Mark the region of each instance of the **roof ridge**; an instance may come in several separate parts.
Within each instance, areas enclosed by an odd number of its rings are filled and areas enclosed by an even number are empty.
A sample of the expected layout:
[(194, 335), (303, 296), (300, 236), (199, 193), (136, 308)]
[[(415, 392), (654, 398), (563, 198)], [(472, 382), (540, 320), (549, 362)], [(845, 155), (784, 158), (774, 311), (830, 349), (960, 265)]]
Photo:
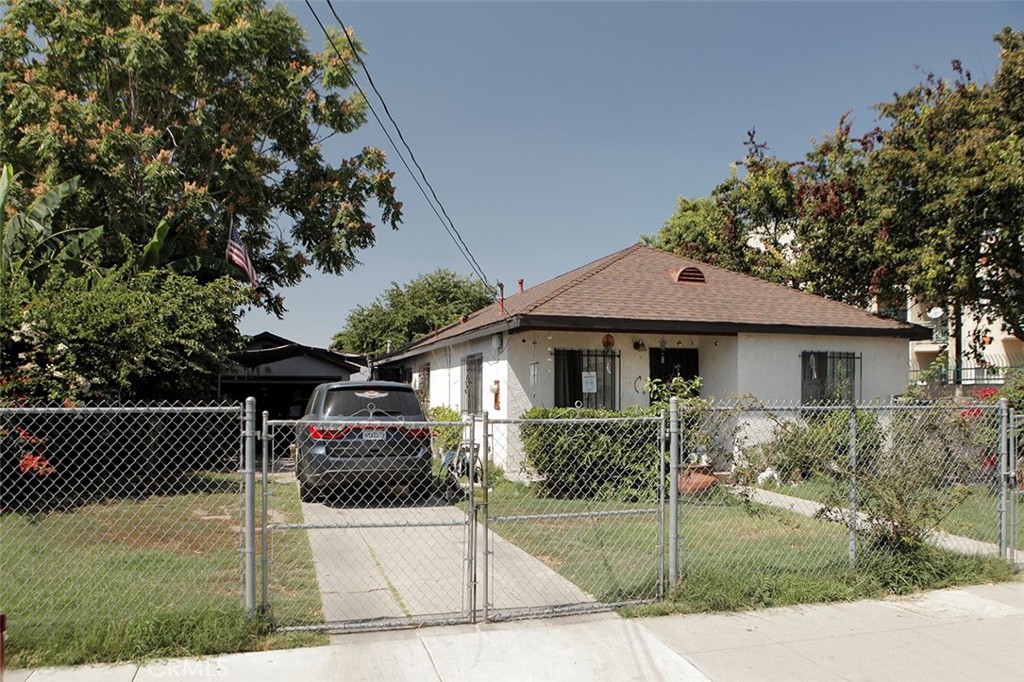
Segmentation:
[[(528, 314), (543, 305), (550, 302), (570, 289), (598, 274), (644, 245), (636, 243), (617, 253), (594, 262), (590, 265), (605, 260), (606, 262), (573, 278), (549, 294), (537, 300), (523, 309), (520, 314)], [(585, 270), (586, 266), (582, 266), (579, 270)]]

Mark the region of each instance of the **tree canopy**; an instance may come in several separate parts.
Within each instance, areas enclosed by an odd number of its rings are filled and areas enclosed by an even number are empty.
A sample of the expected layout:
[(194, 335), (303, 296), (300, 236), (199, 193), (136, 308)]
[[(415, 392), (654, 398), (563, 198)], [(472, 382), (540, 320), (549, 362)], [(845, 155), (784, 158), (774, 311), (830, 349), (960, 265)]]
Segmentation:
[(279, 289), (299, 282), (311, 266), (335, 274), (357, 265), (357, 253), (375, 243), (370, 203), (378, 204), (380, 224), (398, 227), (401, 210), (383, 152), (369, 147), (336, 163), (326, 159), (321, 145), (329, 138), (356, 130), (365, 120), (365, 102), (350, 93), (352, 51), (312, 53), (299, 22), (282, 6), (265, 7), (260, 0), (179, 0), (67, 0), (7, 0), (0, 26), (0, 157), (13, 164), (18, 186), (12, 189), (12, 203), (20, 207), (74, 177), (80, 177), (79, 190), (54, 219), (56, 229), (106, 226), (100, 244), (103, 265), (121, 265), (148, 243), (156, 226), (165, 220), (169, 227), (161, 259), (206, 278), (218, 275), (231, 226), (238, 225), (257, 274), (261, 305), (280, 314), (285, 309)]
[(403, 285), (393, 282), (389, 288), (369, 305), (355, 307), (347, 318), (344, 328), (333, 337), (332, 349), (375, 355), (380, 355), (404, 345), (419, 337), (448, 324), (491, 303), (492, 295), (487, 283), (466, 277), (442, 268), (416, 278)]
[(1024, 33), (1006, 29), (994, 37), (1001, 47), (1001, 63), (990, 84), (977, 84), (957, 60), (949, 80), (926, 74), (921, 83), (877, 106), (881, 125), (863, 135), (854, 135), (845, 114), (834, 132), (815, 142), (803, 160), (792, 163), (770, 156), (750, 132), (741, 174), (736, 170), (705, 199), (680, 199), (675, 212), (656, 235), (645, 237), (652, 245), (859, 306), (875, 301), (881, 309), (910, 296), (929, 305), (972, 311), (976, 318), (1001, 319), (1006, 330), (1024, 340)]
[(95, 247), (103, 228), (54, 230), (53, 218), (75, 193), (76, 177), (39, 196), (25, 212), (8, 212), (7, 197), (13, 170), (5, 165), (0, 173), (0, 403), (20, 404), (37, 400), (124, 399), (201, 399), (214, 396), (215, 376), (240, 343), (237, 331), (238, 307), (244, 300), (243, 290), (225, 276), (205, 282), (144, 262), (159, 249), (148, 245), (142, 256), (110, 269), (97, 264)]

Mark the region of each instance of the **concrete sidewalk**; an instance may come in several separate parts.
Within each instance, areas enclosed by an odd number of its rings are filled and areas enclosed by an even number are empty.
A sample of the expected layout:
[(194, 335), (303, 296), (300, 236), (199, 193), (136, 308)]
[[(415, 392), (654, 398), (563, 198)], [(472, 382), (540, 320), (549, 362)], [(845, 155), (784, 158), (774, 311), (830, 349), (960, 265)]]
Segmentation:
[(335, 636), (327, 647), (227, 655), (202, 659), (181, 659), (148, 664), (9, 671), (3, 682), (139, 682), (161, 679), (262, 682), (393, 680), (462, 682), (466, 680), (674, 680), (682, 682), (748, 680), (928, 680), (989, 680), (1024, 681), (1024, 582), (1017, 582), (930, 592), (910, 598), (782, 608), (731, 614), (704, 614), (628, 620), (609, 614), (469, 626), (457, 626)]

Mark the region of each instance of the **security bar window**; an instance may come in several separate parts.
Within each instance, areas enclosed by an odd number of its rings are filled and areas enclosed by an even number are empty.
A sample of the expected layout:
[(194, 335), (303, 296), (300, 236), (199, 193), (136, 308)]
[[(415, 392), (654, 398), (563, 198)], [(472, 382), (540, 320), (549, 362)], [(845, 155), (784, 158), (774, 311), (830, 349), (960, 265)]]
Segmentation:
[(462, 407), (463, 412), (478, 414), (482, 412), (482, 353), (464, 357), (463, 366), (463, 387), (462, 394), (463, 398)]
[(584, 408), (618, 410), (618, 353), (605, 351), (555, 349), (555, 407), (574, 407), (578, 401)]
[(831, 403), (851, 403), (857, 400), (860, 394), (860, 378), (857, 366), (863, 359), (860, 355), (850, 352), (805, 351), (801, 354), (802, 376), (802, 388), (801, 403), (806, 404)]

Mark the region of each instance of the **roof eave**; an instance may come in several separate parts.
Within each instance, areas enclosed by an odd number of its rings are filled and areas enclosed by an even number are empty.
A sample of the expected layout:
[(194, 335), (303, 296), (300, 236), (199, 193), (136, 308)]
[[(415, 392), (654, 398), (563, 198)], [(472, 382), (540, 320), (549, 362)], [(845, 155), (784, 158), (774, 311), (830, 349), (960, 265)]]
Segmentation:
[(746, 333), (852, 336), (917, 340), (931, 339), (931, 329), (912, 324), (898, 328), (853, 327), (841, 326), (764, 325), (748, 323), (692, 321), (642, 320), (618, 318), (599, 318), (564, 316), (522, 315), (472, 329), (465, 333), (432, 341), (425, 339), (416, 344), (379, 359), (382, 364), (394, 363), (458, 343), (468, 342), (501, 331), (523, 331), (533, 329), (572, 331), (615, 331), (625, 333), (699, 334), (734, 335)]
[(643, 320), (617, 318), (584, 318), (569, 316), (547, 316), (530, 315), (519, 318), (519, 329), (544, 329), (569, 331), (594, 330), (642, 333), (710, 334), (733, 335), (740, 333), (823, 335), (904, 338), (910, 340), (922, 340), (931, 338), (932, 330), (918, 325), (908, 324), (904, 327), (884, 328), (817, 325), (810, 326), (796, 325), (767, 325), (751, 323), (697, 321)]
[(443, 347), (475, 340), (501, 331), (510, 332), (520, 328), (520, 318), (514, 317), (510, 319), (502, 319), (479, 327), (475, 327), (463, 333), (434, 340), (425, 337), (404, 348), (397, 350), (378, 359), (378, 364), (385, 365), (423, 354)]

